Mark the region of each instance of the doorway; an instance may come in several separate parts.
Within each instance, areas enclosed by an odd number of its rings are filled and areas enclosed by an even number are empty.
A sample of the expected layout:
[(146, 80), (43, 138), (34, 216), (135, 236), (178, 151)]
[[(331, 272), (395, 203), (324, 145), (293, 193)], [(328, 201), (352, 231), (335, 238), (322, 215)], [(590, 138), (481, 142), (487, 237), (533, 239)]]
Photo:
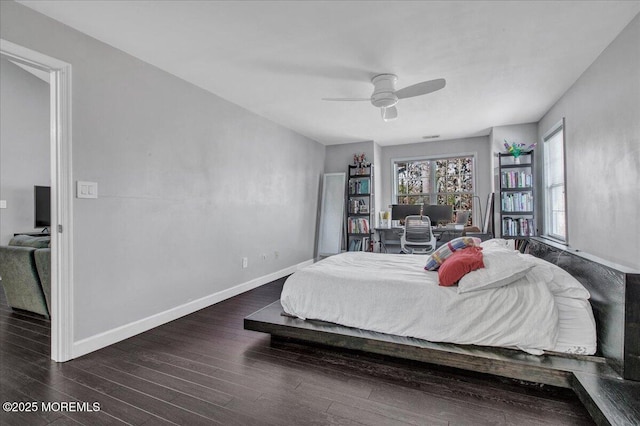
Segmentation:
[(50, 121), (50, 172), (51, 194), (51, 304), (50, 308), (51, 324), (51, 359), (61, 363), (73, 358), (73, 325), (72, 212), (73, 191), (71, 153), (71, 65), (59, 60), (2, 39), (0, 39), (0, 55), (10, 61), (48, 74), (50, 85)]

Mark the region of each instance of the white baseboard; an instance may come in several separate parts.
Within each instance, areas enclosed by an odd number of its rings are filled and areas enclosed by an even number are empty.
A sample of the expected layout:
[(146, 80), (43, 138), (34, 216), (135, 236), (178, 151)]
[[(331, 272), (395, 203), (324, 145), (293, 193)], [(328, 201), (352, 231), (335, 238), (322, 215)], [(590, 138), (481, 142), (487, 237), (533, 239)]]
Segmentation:
[(126, 339), (207, 307), (288, 275), (303, 267), (313, 263), (312, 259), (292, 266), (215, 293), (148, 317), (84, 339), (73, 343), (72, 358), (76, 358)]

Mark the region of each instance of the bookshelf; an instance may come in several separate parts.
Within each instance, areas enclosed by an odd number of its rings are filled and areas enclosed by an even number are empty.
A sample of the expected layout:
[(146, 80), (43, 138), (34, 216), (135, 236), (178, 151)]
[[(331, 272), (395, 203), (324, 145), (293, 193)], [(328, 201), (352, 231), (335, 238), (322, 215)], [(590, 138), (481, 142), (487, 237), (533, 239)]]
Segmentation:
[(502, 238), (524, 240), (536, 235), (535, 208), (535, 190), (534, 151), (523, 151), (517, 159), (510, 154), (498, 153), (499, 167), (499, 190), (500, 226)]
[(349, 251), (372, 251), (372, 240), (374, 211), (373, 178), (373, 165), (369, 164), (362, 164), (360, 165), (349, 165), (347, 176), (346, 215), (345, 222), (347, 249)]

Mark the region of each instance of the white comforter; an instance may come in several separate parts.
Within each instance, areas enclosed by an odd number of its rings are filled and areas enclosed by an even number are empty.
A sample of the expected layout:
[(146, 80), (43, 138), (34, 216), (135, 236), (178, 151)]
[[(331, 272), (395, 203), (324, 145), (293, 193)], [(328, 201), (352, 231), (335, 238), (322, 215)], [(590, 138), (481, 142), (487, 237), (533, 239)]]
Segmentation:
[(348, 252), (327, 258), (295, 273), (285, 283), (281, 297), (281, 302), (285, 312), (303, 319), (316, 319), (362, 329), (438, 342), (519, 348), (532, 353), (538, 353), (542, 350), (553, 350), (558, 334), (558, 314), (554, 299), (547, 285), (534, 274), (529, 274), (512, 284), (498, 288), (459, 294), (456, 287), (439, 287), (437, 272), (424, 271), (425, 257), (421, 256)]

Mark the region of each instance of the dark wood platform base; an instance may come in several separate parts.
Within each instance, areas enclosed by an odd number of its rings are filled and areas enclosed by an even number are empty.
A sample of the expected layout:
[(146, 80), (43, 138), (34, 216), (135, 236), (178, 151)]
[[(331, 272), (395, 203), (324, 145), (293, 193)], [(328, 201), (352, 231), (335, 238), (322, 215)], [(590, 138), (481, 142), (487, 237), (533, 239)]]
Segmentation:
[(640, 382), (593, 375), (584, 373), (573, 372), (572, 388), (596, 423), (600, 425), (640, 425)]
[(516, 350), (430, 342), (418, 339), (395, 336), (346, 327), (321, 321), (307, 320), (283, 316), (281, 302), (277, 301), (244, 318), (244, 329), (268, 333), (274, 336), (299, 340), (434, 364), (544, 384), (573, 389), (598, 424), (611, 425), (640, 424), (639, 383), (625, 381), (609, 366), (604, 358), (593, 356), (576, 356), (561, 354), (535, 356)]

